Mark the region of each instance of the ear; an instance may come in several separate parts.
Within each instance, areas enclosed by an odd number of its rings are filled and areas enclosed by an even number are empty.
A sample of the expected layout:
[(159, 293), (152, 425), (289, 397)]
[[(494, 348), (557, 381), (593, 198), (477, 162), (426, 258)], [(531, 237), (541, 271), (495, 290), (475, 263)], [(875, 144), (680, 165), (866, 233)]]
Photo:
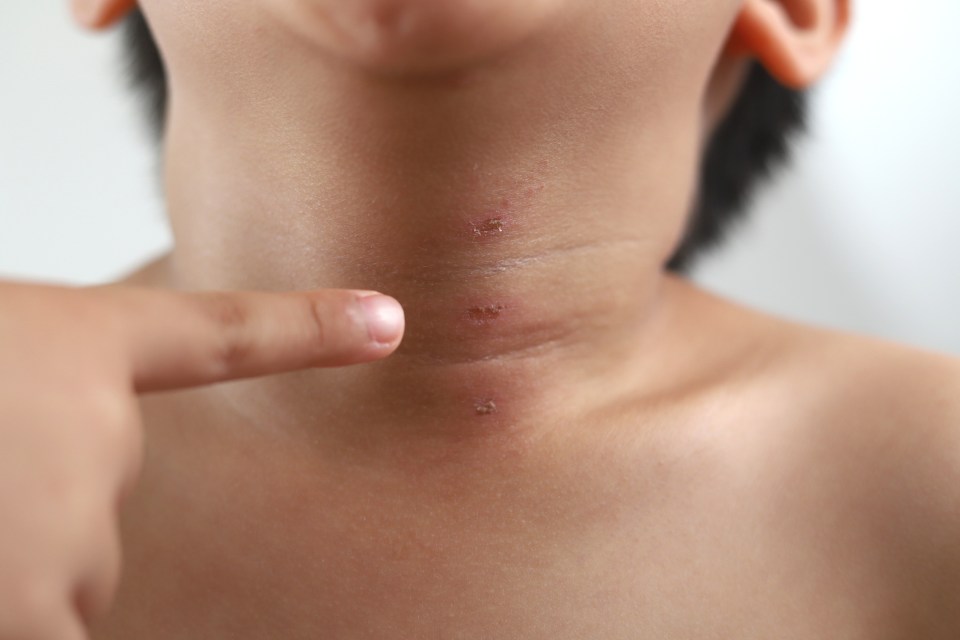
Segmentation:
[(826, 71), (846, 32), (850, 17), (850, 0), (744, 0), (729, 42), (727, 52), (751, 56), (760, 61), (772, 76), (786, 86), (796, 89), (805, 88), (814, 82)]
[(116, 23), (138, 4), (136, 0), (71, 0), (71, 9), (76, 21), (83, 26), (90, 29), (105, 29)]

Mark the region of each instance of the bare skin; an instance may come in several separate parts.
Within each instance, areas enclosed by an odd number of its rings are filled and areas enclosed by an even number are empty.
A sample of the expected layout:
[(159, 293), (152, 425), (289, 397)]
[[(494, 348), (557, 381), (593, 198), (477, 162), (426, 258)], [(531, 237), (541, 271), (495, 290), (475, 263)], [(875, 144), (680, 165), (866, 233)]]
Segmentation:
[[(957, 560), (950, 528), (930, 537), (912, 530), (922, 521), (935, 526), (954, 503), (957, 452), (932, 451), (943, 428), (956, 428), (959, 368), (954, 360), (890, 344), (788, 323), (720, 300), (679, 279), (667, 284), (669, 332), (682, 335), (686, 345), (672, 349), (678, 382), (648, 397), (619, 395), (532, 438), (478, 435), (469, 423), (451, 425), (466, 434), (456, 442), (412, 440), (383, 449), (355, 446), (332, 450), (301, 432), (278, 437), (279, 426), (225, 413), (201, 392), (155, 395), (142, 400), (149, 446), (141, 484), (122, 514), (125, 573), (113, 612), (94, 629), (93, 638), (423, 638), (953, 638), (959, 628), (954, 613)], [(943, 499), (924, 506), (916, 493), (936, 490)], [(161, 286), (147, 271), (133, 281)]]
[[(397, 297), (407, 312), (407, 332), (395, 355), (377, 363), (336, 370), (313, 370), (140, 398), (147, 445), (143, 476), (121, 515), (125, 569), (114, 607), (93, 628), (92, 638), (729, 638), (956, 638), (958, 580), (959, 366), (949, 358), (789, 323), (728, 303), (662, 271), (689, 211), (699, 145), (735, 96), (747, 59), (758, 59), (785, 84), (807, 87), (824, 71), (844, 32), (848, 3), (838, 0), (625, 2), (413, 0), (210, 2), (143, 1), (165, 56), (172, 90), (165, 151), (167, 204), (177, 244), (172, 254), (127, 281), (160, 290), (372, 288)], [(132, 4), (121, 0), (76, 0), (89, 25), (107, 25)]]
[(403, 327), (402, 308), (393, 300), (371, 292), (332, 291), (285, 294), (243, 293), (189, 294), (122, 286), (76, 289), (38, 284), (0, 282), (0, 353), (4, 354), (0, 370), (0, 511), (0, 639), (77, 640), (87, 637), (85, 625), (109, 609), (121, 571), (121, 542), (116, 522), (118, 509), (137, 481), (143, 459), (143, 430), (136, 394), (319, 366), (342, 366), (385, 357), (399, 344)]

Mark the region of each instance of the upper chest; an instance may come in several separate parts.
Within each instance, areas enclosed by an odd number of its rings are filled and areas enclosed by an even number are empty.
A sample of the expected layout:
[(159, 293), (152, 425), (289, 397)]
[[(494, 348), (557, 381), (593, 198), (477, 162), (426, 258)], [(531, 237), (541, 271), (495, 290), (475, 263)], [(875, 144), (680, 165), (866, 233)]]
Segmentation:
[[(123, 517), (124, 578), (113, 610), (93, 638), (377, 638), (736, 638), (883, 637), (890, 597), (883, 570), (864, 530), (844, 498), (786, 468), (800, 463), (762, 464), (756, 446), (731, 447), (721, 439), (699, 438), (641, 447), (609, 440), (543, 457), (519, 450), (500, 452), (495, 462), (460, 452), (424, 459), (422, 468), (375, 466), (299, 457), (264, 443), (223, 443), (216, 459), (209, 441), (153, 440), (141, 485)], [(442, 464), (471, 470), (468, 480), (437, 471)]]

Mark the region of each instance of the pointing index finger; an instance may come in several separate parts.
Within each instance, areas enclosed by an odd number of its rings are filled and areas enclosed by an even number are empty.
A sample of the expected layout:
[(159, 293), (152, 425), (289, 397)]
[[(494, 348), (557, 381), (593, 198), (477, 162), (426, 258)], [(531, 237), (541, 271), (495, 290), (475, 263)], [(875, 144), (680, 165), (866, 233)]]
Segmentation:
[(181, 388), (314, 367), (341, 366), (380, 359), (392, 353), (399, 344), (404, 328), (403, 310), (393, 298), (369, 291), (333, 290), (287, 293), (242, 292), (186, 293), (118, 287), (111, 294), (124, 306), (124, 336), (135, 388), (139, 392)]

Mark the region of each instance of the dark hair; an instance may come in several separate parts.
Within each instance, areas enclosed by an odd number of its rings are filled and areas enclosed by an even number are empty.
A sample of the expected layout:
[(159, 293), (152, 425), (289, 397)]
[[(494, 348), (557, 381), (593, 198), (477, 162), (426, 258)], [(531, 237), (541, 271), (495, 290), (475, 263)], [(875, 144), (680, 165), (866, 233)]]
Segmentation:
[[(805, 92), (788, 89), (779, 83), (758, 63), (754, 63), (739, 96), (710, 139), (701, 161), (698, 194), (684, 237), (667, 265), (669, 270), (680, 273), (688, 272), (696, 260), (723, 241), (732, 227), (743, 219), (756, 187), (789, 159), (791, 139), (806, 129), (807, 100)], [(162, 138), (167, 104), (167, 86), (165, 69), (149, 28), (141, 12), (135, 8), (126, 20), (124, 27), (124, 45), (129, 58), (130, 80), (145, 101), (152, 130), (158, 140)]]

